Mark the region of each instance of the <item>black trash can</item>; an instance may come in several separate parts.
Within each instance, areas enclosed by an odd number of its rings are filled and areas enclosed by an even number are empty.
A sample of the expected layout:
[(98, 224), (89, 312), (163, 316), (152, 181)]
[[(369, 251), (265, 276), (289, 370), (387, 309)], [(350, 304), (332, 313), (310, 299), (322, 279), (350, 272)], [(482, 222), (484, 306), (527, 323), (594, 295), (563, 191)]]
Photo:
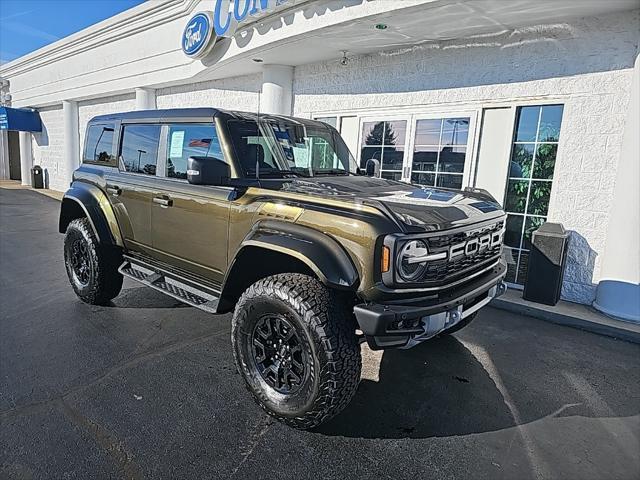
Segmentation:
[(37, 165), (31, 168), (31, 184), (33, 188), (38, 189), (44, 189), (44, 176), (43, 169)]
[(529, 258), (527, 275), (524, 290), (523, 299), (552, 306), (556, 305), (560, 298), (563, 278), (565, 269), (569, 234), (564, 228), (562, 224), (556, 223), (545, 223), (532, 234), (532, 245)]

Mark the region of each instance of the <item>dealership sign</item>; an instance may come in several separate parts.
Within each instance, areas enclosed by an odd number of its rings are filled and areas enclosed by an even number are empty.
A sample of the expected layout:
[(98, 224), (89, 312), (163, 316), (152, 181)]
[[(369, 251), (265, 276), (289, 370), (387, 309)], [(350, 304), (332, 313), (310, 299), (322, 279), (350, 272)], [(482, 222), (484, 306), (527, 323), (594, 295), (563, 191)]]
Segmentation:
[(183, 33), (181, 44), (184, 53), (193, 58), (201, 58), (209, 52), (218, 38), (232, 35), (236, 27), (248, 19), (261, 13), (269, 11), (281, 5), (285, 4), (290, 0), (217, 0), (213, 12), (202, 12), (195, 15), (188, 22)]

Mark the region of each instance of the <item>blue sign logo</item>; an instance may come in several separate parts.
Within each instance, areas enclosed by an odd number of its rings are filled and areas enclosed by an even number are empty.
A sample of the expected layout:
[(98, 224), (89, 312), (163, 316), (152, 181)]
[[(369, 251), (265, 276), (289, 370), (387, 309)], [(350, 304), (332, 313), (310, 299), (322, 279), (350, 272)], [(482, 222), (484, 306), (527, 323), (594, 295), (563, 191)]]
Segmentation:
[(206, 13), (198, 13), (190, 19), (183, 33), (182, 40), (182, 49), (186, 55), (195, 58), (203, 57), (211, 48), (216, 41), (211, 41), (213, 31), (211, 17)]

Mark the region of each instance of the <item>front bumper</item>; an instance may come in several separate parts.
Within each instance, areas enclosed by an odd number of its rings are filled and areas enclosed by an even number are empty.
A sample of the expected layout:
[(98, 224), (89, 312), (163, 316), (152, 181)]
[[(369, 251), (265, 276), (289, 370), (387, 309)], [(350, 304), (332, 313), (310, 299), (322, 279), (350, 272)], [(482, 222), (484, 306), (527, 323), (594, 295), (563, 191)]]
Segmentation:
[(506, 264), (501, 260), (492, 271), (473, 281), (447, 292), (443, 292), (436, 300), (430, 299), (422, 303), (411, 302), (411, 305), (369, 303), (356, 305), (353, 310), (358, 323), (370, 347), (375, 350), (390, 348), (409, 348), (435, 336), (445, 330), (452, 327), (477, 311), (495, 298), (505, 293), (507, 287), (503, 282), (506, 271)]

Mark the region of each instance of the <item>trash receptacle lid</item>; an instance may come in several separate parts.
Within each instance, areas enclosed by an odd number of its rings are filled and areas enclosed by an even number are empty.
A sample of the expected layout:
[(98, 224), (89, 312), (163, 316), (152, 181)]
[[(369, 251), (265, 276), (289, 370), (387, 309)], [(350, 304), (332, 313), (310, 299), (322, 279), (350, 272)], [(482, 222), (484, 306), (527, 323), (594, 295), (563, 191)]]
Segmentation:
[(533, 235), (549, 236), (558, 237), (568, 237), (569, 233), (565, 230), (564, 226), (560, 223), (546, 222), (539, 228), (533, 232)]

